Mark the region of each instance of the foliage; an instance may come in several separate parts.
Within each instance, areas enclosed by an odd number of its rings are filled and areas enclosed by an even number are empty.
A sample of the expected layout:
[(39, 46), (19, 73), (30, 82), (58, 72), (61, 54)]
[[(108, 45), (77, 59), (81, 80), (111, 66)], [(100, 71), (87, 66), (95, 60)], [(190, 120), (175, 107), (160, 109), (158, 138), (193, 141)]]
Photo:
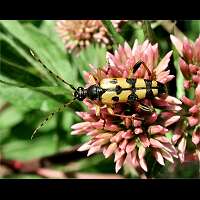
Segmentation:
[[(83, 71), (89, 71), (89, 64), (101, 67), (106, 63), (106, 48), (94, 43), (77, 54), (68, 53), (65, 49), (64, 45), (55, 30), (55, 21), (44, 20), (38, 21), (11, 21), (1, 20), (0, 23), (0, 119), (0, 149), (3, 159), (12, 160), (27, 161), (53, 155), (67, 148), (72, 148), (86, 140), (86, 136), (70, 136), (71, 125), (80, 121), (75, 112), (86, 109), (80, 102), (75, 102), (62, 113), (58, 113), (42, 128), (38, 132), (33, 140), (30, 139), (34, 130), (49, 112), (56, 110), (59, 106), (73, 98), (73, 93), (69, 88), (57, 80), (50, 74), (34, 59), (30, 53), (30, 48), (34, 51), (46, 66), (55, 73), (75, 86), (84, 86)], [(136, 38), (142, 41), (147, 37), (152, 41), (158, 42), (161, 47), (161, 52), (166, 53), (171, 47), (171, 43), (166, 41), (170, 34), (162, 27), (162, 24), (156, 24), (156, 21), (145, 22), (144, 26), (140, 26), (137, 21), (130, 21), (127, 25), (123, 27), (121, 35), (116, 32), (109, 21), (105, 19), (104, 23), (111, 33), (111, 38), (113, 31), (116, 44), (121, 43), (125, 38), (131, 45)], [(73, 171), (78, 172), (114, 173), (114, 165), (111, 159), (104, 160), (99, 154), (88, 158), (84, 157), (76, 162), (77, 166)], [(184, 30), (186, 35), (193, 39), (199, 34), (200, 21), (183, 21), (177, 24), (180, 29)], [(6, 177), (27, 178), (39, 178), (40, 176), (28, 174), (16, 174), (13, 172)], [(71, 170), (70, 166), (60, 165), (55, 164), (53, 168), (66, 172)], [(134, 172), (125, 170), (126, 174), (120, 173), (127, 177), (135, 177)], [(178, 96), (182, 95), (183, 90), (179, 87), (176, 91)], [(182, 77), (178, 76), (176, 80), (177, 84), (181, 84)], [(176, 67), (178, 57), (174, 55), (174, 62)], [(189, 178), (192, 172), (187, 172)], [(173, 93), (174, 87), (172, 87), (170, 92)], [(167, 177), (169, 174), (162, 173)], [(191, 171), (192, 167), (186, 170)], [(178, 71), (176, 75), (181, 75)], [(173, 69), (175, 74), (177, 72)]]

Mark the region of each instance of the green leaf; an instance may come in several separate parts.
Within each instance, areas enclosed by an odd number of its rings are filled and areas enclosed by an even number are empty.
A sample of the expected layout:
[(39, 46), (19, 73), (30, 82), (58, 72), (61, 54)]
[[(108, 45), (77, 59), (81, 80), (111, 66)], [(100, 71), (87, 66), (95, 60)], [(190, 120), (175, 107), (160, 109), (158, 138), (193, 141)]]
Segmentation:
[[(24, 45), (27, 47), (27, 50), (32, 49), (37, 54), (44, 64), (46, 64), (48, 68), (55, 72), (57, 74), (63, 77), (64, 79), (69, 81), (69, 82), (73, 83), (74, 79), (73, 75), (73, 71), (70, 64), (67, 59), (66, 56), (65, 52), (60, 49), (56, 44), (55, 42), (54, 42), (44, 34), (42, 33), (36, 28), (32, 25), (28, 24), (22, 25), (19, 22), (15, 21), (10, 21), (2, 20), (0, 22), (7, 31)], [(41, 68), (42, 68), (39, 64), (37, 65)]]
[(199, 37), (200, 29), (200, 20), (186, 20), (185, 23), (186, 28), (185, 31), (187, 36), (194, 41)]
[[(71, 99), (70, 93), (66, 90), (62, 88), (58, 87), (44, 87), (30, 88), (22, 88), (2, 83), (0, 83), (0, 94), (2, 98), (7, 101), (14, 105), (18, 109), (22, 111), (27, 111), (31, 109), (39, 109), (47, 111), (51, 111), (56, 108), (62, 103), (67, 101), (67, 100)], [(64, 94), (68, 94), (69, 95), (64, 95)]]
[(110, 34), (114, 41), (116, 45), (123, 44), (125, 41), (123, 37), (116, 31), (111, 21), (109, 20), (102, 20), (102, 22), (106, 28), (109, 34)]
[(151, 25), (150, 21), (146, 20), (145, 19), (142, 26), (143, 28), (144, 34), (147, 39), (149, 39), (149, 41), (153, 43), (154, 41), (155, 43), (154, 33), (152, 27), (151, 29)]
[(6, 144), (2, 145), (2, 155), (3, 153), (5, 159), (12, 159), (21, 160), (26, 161), (24, 160), (29, 160), (41, 157), (50, 155), (54, 153), (55, 153), (56, 145), (55, 138), (55, 134), (50, 134), (43, 136), (44, 135), (40, 135), (40, 137), (36, 138), (33, 140), (22, 140), (14, 138), (13, 139), (11, 138)]
[(32, 86), (39, 86), (44, 84), (42, 80), (38, 77), (32, 73), (27, 70), (26, 68), (22, 67), (19, 65), (1, 57), (0, 63), (1, 69), (1, 76), (6, 76), (8, 78), (17, 82), (26, 84)]
[(21, 121), (23, 120), (23, 114), (19, 112), (18, 113), (14, 107), (10, 107), (8, 108), (2, 112), (0, 114), (0, 129), (3, 129), (11, 127), (15, 125)]
[(56, 44), (63, 52), (66, 51), (65, 48), (64, 43), (59, 36), (59, 35), (56, 31), (56, 21), (54, 20), (44, 20), (41, 26), (40, 27), (41, 32), (45, 34), (49, 38), (56, 43)]
[[(38, 65), (30, 54), (26, 52), (24, 48), (20, 45), (16, 43), (17, 42), (13, 40), (13, 38), (8, 36), (8, 35), (0, 33), (0, 41), (3, 41), (9, 45), (14, 51), (15, 52), (17, 53), (33, 66), (37, 67)], [(1, 50), (1, 55), (4, 51), (6, 50)], [(6, 53), (7, 55), (7, 52)]]
[[(93, 44), (91, 45), (80, 52), (79, 55), (72, 57), (73, 59), (73, 68), (78, 68), (79, 71), (81, 75), (82, 78), (83, 76), (83, 71), (90, 71), (91, 69), (89, 66), (89, 64), (91, 64), (97, 67), (97, 68), (102, 67), (106, 64), (106, 48), (102, 47), (101, 46), (96, 44), (96, 45)], [(79, 83), (77, 82), (76, 86), (78, 86)]]

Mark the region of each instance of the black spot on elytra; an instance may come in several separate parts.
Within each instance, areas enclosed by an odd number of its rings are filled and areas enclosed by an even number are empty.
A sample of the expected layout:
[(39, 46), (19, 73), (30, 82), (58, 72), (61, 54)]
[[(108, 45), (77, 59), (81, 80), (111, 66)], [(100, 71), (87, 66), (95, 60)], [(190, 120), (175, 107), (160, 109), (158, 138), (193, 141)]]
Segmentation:
[(136, 79), (133, 79), (127, 78), (126, 81), (128, 83), (134, 88), (135, 87)]
[(111, 82), (109, 83), (116, 84), (118, 83), (117, 79), (113, 79), (109, 81)]
[(116, 86), (115, 90), (117, 94), (120, 94), (122, 91), (122, 89), (120, 85), (116, 85)]
[(119, 100), (119, 97), (118, 96), (114, 96), (113, 98), (112, 96), (112, 100), (116, 102), (120, 101)]
[(154, 97), (154, 95), (152, 89), (152, 81), (150, 80), (144, 80), (146, 85), (146, 96), (145, 97), (149, 99), (155, 98)]

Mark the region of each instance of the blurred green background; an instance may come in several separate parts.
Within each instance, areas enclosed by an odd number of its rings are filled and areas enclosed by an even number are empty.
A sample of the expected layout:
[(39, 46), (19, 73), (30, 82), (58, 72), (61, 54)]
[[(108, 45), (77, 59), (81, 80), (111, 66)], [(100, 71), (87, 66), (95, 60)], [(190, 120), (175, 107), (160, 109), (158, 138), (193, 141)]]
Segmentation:
[[(0, 23), (0, 158), (1, 162), (0, 169), (0, 178), (43, 178), (62, 177), (64, 173), (66, 177), (83, 178), (111, 178), (138, 177), (135, 171), (126, 167), (120, 171), (119, 175), (115, 175), (113, 158), (104, 159), (103, 155), (94, 155), (87, 158), (86, 153), (77, 153), (74, 149), (87, 140), (87, 136), (70, 136), (71, 125), (81, 121), (74, 112), (86, 109), (80, 102), (75, 102), (62, 113), (58, 113), (42, 128), (38, 132), (33, 140), (30, 139), (33, 132), (37, 126), (48, 114), (73, 97), (71, 90), (47, 73), (41, 66), (30, 54), (30, 49), (33, 49), (39, 56), (42, 61), (48, 68), (68, 81), (75, 86), (84, 86), (83, 75), (83, 70), (89, 70), (88, 63), (100, 67), (106, 63), (105, 55), (107, 49), (97, 44), (92, 44), (77, 55), (71, 54), (66, 51), (63, 43), (55, 30), (55, 21), (51, 20), (39, 20), (7, 21), (1, 20)], [(153, 39), (159, 44), (161, 57), (172, 48), (169, 36), (171, 30), (165, 22), (161, 21), (150, 21), (153, 32)], [(190, 178), (198, 176), (198, 163), (187, 163), (183, 166), (177, 165), (177, 169), (173, 169), (168, 166), (159, 173), (156, 177), (163, 177)], [(144, 41), (148, 33), (145, 32), (143, 27), (138, 25), (137, 21), (130, 21), (127, 26), (122, 27), (122, 36), (132, 45), (136, 37), (140, 42)], [(170, 21), (171, 24), (175, 23), (179, 30), (192, 40), (194, 40), (199, 36), (200, 30), (200, 20), (190, 21)], [(20, 170), (20, 163), (26, 163), (31, 169)], [(37, 168), (46, 168), (47, 172), (37, 172)], [(176, 93), (176, 89), (170, 91), (174, 96)], [(176, 69), (171, 69), (172, 73), (176, 75)], [(55, 173), (61, 172), (60, 176)]]

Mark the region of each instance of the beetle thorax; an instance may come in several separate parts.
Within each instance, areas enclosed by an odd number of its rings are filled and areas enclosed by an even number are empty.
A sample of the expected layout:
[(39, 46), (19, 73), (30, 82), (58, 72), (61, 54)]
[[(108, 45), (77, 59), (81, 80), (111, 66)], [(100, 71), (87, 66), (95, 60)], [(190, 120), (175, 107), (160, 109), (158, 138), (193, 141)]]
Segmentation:
[(100, 87), (98, 86), (100, 85), (91, 85), (91, 86), (87, 88), (87, 97), (92, 100), (100, 100), (101, 96), (105, 91)]

